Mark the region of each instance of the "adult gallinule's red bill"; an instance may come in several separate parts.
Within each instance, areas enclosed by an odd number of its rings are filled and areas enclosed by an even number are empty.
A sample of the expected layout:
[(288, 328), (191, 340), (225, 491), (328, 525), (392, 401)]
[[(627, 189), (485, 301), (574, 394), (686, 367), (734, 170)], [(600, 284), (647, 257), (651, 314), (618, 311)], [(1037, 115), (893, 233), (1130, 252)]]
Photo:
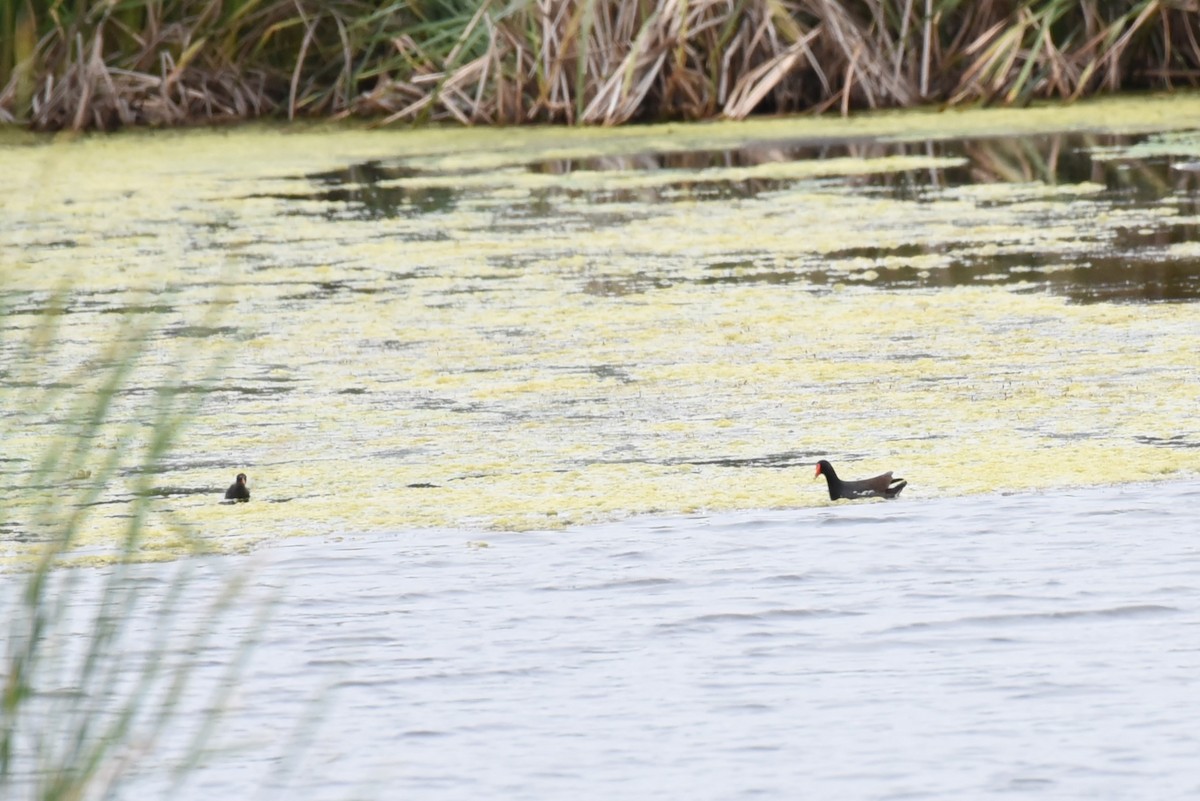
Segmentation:
[(899, 478), (893, 478), (893, 473), (889, 472), (867, 479), (848, 481), (839, 478), (831, 464), (825, 460), (820, 460), (817, 465), (814, 477), (824, 475), (827, 481), (831, 500), (873, 497), (895, 498), (907, 484), (906, 480)]
[(239, 473), (236, 477), (235, 483), (228, 488), (225, 494), (225, 499), (246, 502), (250, 501), (250, 495), (247, 484), (247, 476), (243, 473)]

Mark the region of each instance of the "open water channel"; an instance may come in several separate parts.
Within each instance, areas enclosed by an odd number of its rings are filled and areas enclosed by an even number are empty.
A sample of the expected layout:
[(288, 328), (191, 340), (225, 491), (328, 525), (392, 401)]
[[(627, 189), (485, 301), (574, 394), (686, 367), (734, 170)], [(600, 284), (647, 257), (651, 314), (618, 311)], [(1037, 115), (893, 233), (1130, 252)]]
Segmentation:
[[(1200, 791), (1195, 720), (1200, 712), (1200, 554), (1195, 513), (1200, 487), (1195, 481), (1053, 492), (870, 503), (826, 509), (647, 518), (556, 532), (476, 534), (457, 531), (421, 531), (281, 541), (250, 556), (206, 561), (188, 592), (197, 601), (174, 624), (182, 631), (207, 624), (202, 613), (233, 572), (250, 571), (245, 607), (225, 616), (199, 663), (196, 687), (219, 685), (266, 598), (275, 599), (270, 623), (247, 665), (213, 744), (219, 750), (175, 799), (454, 799), (643, 798), (732, 799), (1195, 798)], [(152, 610), (169, 568), (144, 565), (136, 576)], [(134, 782), (122, 798), (163, 797), (157, 781)], [(191, 734), (199, 716), (184, 714), (177, 735)], [(134, 627), (154, 631), (153, 612)]]

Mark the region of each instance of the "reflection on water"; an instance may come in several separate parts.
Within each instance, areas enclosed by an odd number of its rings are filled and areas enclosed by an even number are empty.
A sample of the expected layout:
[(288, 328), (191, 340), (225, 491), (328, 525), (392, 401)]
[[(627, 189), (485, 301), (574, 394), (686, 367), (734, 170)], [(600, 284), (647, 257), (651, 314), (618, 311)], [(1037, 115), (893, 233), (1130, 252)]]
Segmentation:
[[(328, 205), (322, 214), (332, 220), (347, 215), (346, 208), (352, 209), (348, 215), (355, 218), (378, 219), (413, 216), (452, 210), (460, 194), (451, 189), (439, 187), (410, 189), (403, 186), (385, 186), (383, 182), (393, 182), (420, 176), (419, 171), (401, 166), (388, 167), (375, 160), (341, 169), (311, 174), (306, 178), (320, 188), (311, 192), (266, 193), (250, 195), (247, 199), (272, 198), (284, 200), (311, 201)], [(311, 209), (293, 212), (299, 214), (312, 214)]]
[[(1038, 264), (1038, 257), (1020, 253), (992, 257), (984, 263), (952, 262), (936, 272), (910, 267), (897, 267), (889, 271), (884, 279), (873, 276), (859, 279), (826, 273), (818, 269), (811, 272), (760, 272), (743, 265), (736, 272), (724, 273), (725, 265), (713, 265), (713, 275), (700, 279), (701, 283), (735, 283), (752, 282), (775, 283), (808, 282), (818, 286), (844, 282), (898, 288), (929, 288), (987, 284), (1012, 287), (1023, 292), (1051, 291), (1081, 302), (1114, 301), (1136, 302), (1193, 300), (1200, 297), (1200, 261), (1163, 262), (1140, 247), (1127, 254), (1089, 258), (1086, 263), (1066, 267), (1056, 258), (1048, 265)], [(833, 254), (837, 258), (877, 259), (919, 253), (917, 249), (906, 246), (891, 252), (875, 248), (846, 250)]]
[[(782, 192), (795, 182), (790, 178), (730, 179), (724, 172), (735, 168), (836, 159), (871, 160), (918, 156), (958, 163), (915, 170), (891, 170), (822, 180), (823, 185), (852, 188), (863, 196), (877, 195), (918, 205), (940, 203), (953, 188), (992, 184), (1095, 185), (1101, 188), (1077, 214), (1096, 215), (1112, 210), (1171, 208), (1176, 213), (1153, 226), (1119, 227), (1073, 254), (1043, 253), (1038, 242), (1002, 254), (975, 254), (971, 232), (964, 231), (963, 242), (903, 243), (890, 248), (851, 247), (821, 254), (828, 261), (885, 262), (936, 254), (944, 265), (935, 271), (899, 264), (882, 275), (865, 278), (828, 273), (817, 264), (800, 264), (789, 270), (761, 269), (754, 261), (710, 263), (701, 283), (862, 283), (893, 288), (1017, 284), (1032, 290), (1047, 289), (1082, 302), (1187, 300), (1200, 297), (1200, 259), (1163, 260), (1162, 248), (1200, 240), (1200, 176), (1186, 156), (1147, 159), (1093, 158), (1093, 153), (1116, 153), (1145, 141), (1147, 137), (1073, 133), (1015, 138), (944, 139), (915, 142), (843, 140), (750, 143), (738, 149), (657, 152), (534, 161), (523, 166), (530, 173), (558, 176), (586, 173), (656, 172), (671, 176), (649, 187), (575, 190), (568, 186), (538, 190), (506, 204), (503, 219), (494, 220), (493, 230), (520, 230), (522, 218), (538, 224), (590, 228), (615, 227), (629, 222), (629, 213), (574, 215), (569, 206), (579, 203), (595, 206), (666, 202), (724, 203)], [(316, 190), (271, 196), (306, 201), (303, 213), (371, 219), (448, 212), (471, 195), (472, 189), (420, 185), (427, 175), (412, 167), (375, 161), (308, 176)], [(634, 275), (610, 281), (591, 279), (584, 291), (600, 294), (641, 293), (668, 279)], [(1028, 201), (1019, 193), (979, 202), (984, 209)]]
[[(1065, 133), (1052, 135), (929, 140), (921, 142), (893, 142), (840, 140), (820, 142), (751, 143), (737, 150), (668, 152), (533, 162), (526, 167), (532, 172), (562, 175), (578, 172), (680, 171), (692, 174), (690, 180), (703, 181), (704, 171), (798, 161), (838, 159), (876, 160), (902, 156), (921, 156), (939, 159), (962, 159), (961, 165), (848, 177), (845, 181), (881, 189), (895, 197), (919, 200), (927, 190), (968, 184), (1006, 182), (1013, 183), (1040, 182), (1048, 184), (1099, 183), (1112, 192), (1144, 201), (1157, 200), (1172, 192), (1195, 197), (1200, 184), (1195, 170), (1175, 169), (1192, 163), (1189, 157), (1094, 160), (1093, 152), (1120, 152), (1148, 139), (1142, 136)], [(746, 197), (767, 187), (752, 185), (729, 189)]]

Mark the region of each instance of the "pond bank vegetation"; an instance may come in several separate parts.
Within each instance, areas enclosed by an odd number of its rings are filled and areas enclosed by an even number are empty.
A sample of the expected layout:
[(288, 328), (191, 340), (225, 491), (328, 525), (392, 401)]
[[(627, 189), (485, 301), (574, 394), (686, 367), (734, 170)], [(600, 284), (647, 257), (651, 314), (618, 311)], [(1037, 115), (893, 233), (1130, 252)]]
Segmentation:
[(979, 0), (654, 0), (540, 0), (503, 3), (486, 0), (410, 0), (376, 3), (359, 0), (163, 0), (154, 3), (0, 0), (0, 122), (18, 122), (39, 130), (115, 128), (132, 125), (173, 125), (265, 116), (364, 117), (389, 123), (439, 121), (493, 125), (549, 123), (614, 125), (630, 121), (741, 118), (757, 113), (823, 112), (927, 104), (1025, 104), (1036, 98), (1068, 99), (1125, 89), (1167, 89), (1200, 84), (1200, 4), (1192, 0), (1140, 0), (1131, 3)]

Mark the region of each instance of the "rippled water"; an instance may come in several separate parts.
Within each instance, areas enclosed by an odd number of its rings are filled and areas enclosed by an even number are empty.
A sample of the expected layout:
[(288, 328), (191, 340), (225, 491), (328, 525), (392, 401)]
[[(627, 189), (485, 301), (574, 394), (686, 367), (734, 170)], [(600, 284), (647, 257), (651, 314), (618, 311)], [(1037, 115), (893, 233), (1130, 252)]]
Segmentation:
[[(283, 593), (218, 740), (230, 748), (202, 770), (187, 799), (231, 798), (346, 799), (748, 798), (957, 799), (1004, 795), (1056, 798), (1195, 798), (1200, 789), (1195, 720), (1200, 712), (1200, 554), (1193, 515), (1200, 482), (1098, 488), (1076, 492), (845, 504), (822, 509), (643, 519), (560, 532), (489, 535), (445, 530), (279, 542), (248, 557), (222, 557), (208, 563), (212, 578), (251, 565), (256, 594)], [(304, 752), (288, 739), (317, 694), (324, 698)], [(222, 641), (202, 655), (202, 670), (220, 671), (230, 646)], [(285, 752), (296, 757), (286, 782), (274, 774)], [(250, 624), (247, 610), (228, 627), (231, 636)]]

